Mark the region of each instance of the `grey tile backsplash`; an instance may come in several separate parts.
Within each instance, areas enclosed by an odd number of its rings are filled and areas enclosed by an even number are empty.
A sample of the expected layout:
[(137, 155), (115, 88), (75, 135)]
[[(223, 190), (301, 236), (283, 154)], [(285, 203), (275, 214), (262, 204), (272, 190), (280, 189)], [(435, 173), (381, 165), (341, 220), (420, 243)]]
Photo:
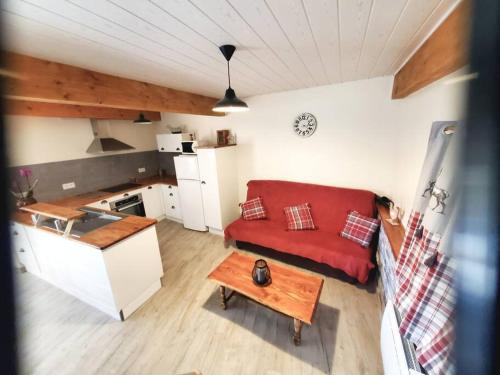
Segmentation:
[[(113, 155), (31, 165), (10, 167), (11, 180), (17, 179), (23, 188), (25, 184), (25, 179), (19, 176), (18, 169), (23, 168), (31, 168), (33, 175), (33, 179), (38, 178), (39, 182), (34, 191), (34, 197), (40, 201), (45, 201), (97, 190), (126, 182), (131, 178), (143, 178), (157, 175), (160, 167), (169, 175), (175, 175), (173, 157), (177, 154), (167, 153), (160, 153), (156, 151), (141, 152)], [(76, 183), (76, 189), (62, 190), (62, 184), (72, 182)], [(146, 173), (138, 173), (138, 168), (146, 168)]]

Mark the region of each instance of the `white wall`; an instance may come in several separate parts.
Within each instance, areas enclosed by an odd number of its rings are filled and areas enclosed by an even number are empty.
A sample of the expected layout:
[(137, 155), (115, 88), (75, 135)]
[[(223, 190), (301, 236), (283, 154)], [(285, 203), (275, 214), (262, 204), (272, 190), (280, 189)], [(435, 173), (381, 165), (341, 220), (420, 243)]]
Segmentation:
[[(189, 131), (194, 131), (201, 141), (215, 142), (217, 129), (230, 129), (237, 135), (240, 200), (244, 200), (247, 181), (251, 179), (280, 179), (356, 188), (367, 189), (392, 198), (405, 207), (410, 207), (424, 155), (428, 134), (432, 121), (457, 119), (461, 117), (462, 86), (456, 85), (443, 85), (442, 80), (404, 100), (391, 100), (392, 76), (373, 79), (258, 96), (245, 99), (251, 110), (245, 113), (232, 114), (222, 118), (176, 114), (163, 114), (159, 132), (167, 131), (167, 125), (185, 125)], [(295, 116), (304, 111), (314, 113), (318, 121), (317, 131), (312, 137), (303, 139), (292, 133), (292, 123)]]
[[(461, 119), (463, 84), (444, 85), (445, 78), (403, 100), (391, 100), (392, 76), (373, 79), (258, 96), (245, 99), (250, 107), (250, 112), (218, 117), (162, 113), (162, 123), (156, 126), (137, 126), (128, 121), (100, 121), (101, 129), (136, 148), (132, 152), (156, 150), (155, 132), (168, 132), (166, 125), (186, 125), (187, 129), (196, 132), (199, 139), (214, 142), (216, 129), (231, 129), (237, 136), (238, 145), (239, 191), (241, 201), (245, 197), (247, 181), (251, 179), (280, 179), (366, 189), (391, 197), (407, 209), (411, 206), (426, 147), (428, 134), (432, 121)], [(10, 116), (7, 118), (8, 150), (11, 166), (95, 157), (85, 152), (93, 137), (89, 120)], [(318, 129), (312, 137), (303, 139), (292, 133), (292, 123), (295, 116), (304, 111), (313, 113), (318, 121)]]
[[(93, 138), (91, 127), (89, 119), (75, 119), (22, 116), (6, 116), (7, 130), (7, 149), (10, 165), (15, 166), (68, 160), (100, 156), (95, 154), (87, 154), (86, 150)], [(107, 133), (128, 144), (134, 146), (136, 150), (117, 152), (118, 153), (147, 151), (156, 149), (155, 126), (138, 126), (129, 121), (99, 121), (99, 128), (103, 131), (103, 135)]]
[(419, 178), (427, 147), (428, 138), (433, 121), (463, 120), (465, 113), (465, 101), (467, 82), (448, 84), (450, 78), (467, 73), (464, 69), (436, 82), (432, 85), (402, 100), (393, 101), (394, 111), (399, 130), (395, 139), (397, 143), (397, 158), (395, 168), (395, 197), (406, 210), (405, 216), (408, 218), (416, 191), (417, 183)]

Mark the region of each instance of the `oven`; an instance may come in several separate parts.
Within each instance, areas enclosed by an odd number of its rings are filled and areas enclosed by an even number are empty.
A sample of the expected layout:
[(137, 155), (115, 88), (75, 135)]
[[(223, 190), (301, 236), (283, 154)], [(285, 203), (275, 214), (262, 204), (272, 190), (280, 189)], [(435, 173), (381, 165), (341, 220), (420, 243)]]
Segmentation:
[(145, 210), (141, 192), (130, 196), (128, 194), (124, 194), (126, 197), (110, 203), (111, 210), (122, 213), (132, 215), (145, 217)]

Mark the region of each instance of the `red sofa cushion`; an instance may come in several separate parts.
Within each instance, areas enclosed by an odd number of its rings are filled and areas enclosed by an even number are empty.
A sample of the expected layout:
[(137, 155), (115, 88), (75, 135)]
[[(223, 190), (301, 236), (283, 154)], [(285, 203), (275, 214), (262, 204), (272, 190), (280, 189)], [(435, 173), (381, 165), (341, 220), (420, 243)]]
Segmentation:
[[(292, 182), (267, 180), (253, 180), (248, 183), (247, 200), (252, 198), (261, 197), (266, 204), (267, 221), (245, 221), (241, 218), (230, 224), (225, 231), (226, 239), (233, 239), (251, 243), (311, 259), (341, 269), (349, 275), (356, 278), (363, 284), (367, 281), (369, 272), (374, 266), (371, 262), (371, 250), (340, 236), (346, 218), (350, 211), (354, 210), (365, 216), (374, 217), (376, 213), (374, 194), (368, 191)], [(286, 219), (283, 213), (284, 207), (296, 205), (309, 201), (314, 218), (314, 223), (319, 229), (314, 231), (287, 231)]]

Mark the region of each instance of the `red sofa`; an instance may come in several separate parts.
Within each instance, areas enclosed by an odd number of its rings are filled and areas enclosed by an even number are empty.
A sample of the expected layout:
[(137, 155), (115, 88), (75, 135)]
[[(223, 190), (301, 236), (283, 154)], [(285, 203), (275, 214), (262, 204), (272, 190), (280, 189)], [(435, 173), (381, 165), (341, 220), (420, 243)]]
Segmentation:
[[(229, 225), (225, 230), (225, 236), (226, 240), (242, 241), (310, 259), (341, 270), (361, 283), (367, 283), (369, 272), (374, 266), (371, 261), (372, 247), (364, 248), (358, 244), (340, 236), (349, 211), (354, 209), (364, 216), (374, 217), (376, 214), (375, 197), (374, 193), (362, 190), (341, 188), (294, 182), (267, 180), (253, 180), (248, 182), (247, 199), (262, 197), (268, 218), (264, 220), (247, 221), (240, 218)], [(283, 207), (306, 202), (310, 203), (313, 220), (318, 229), (305, 231), (287, 231)]]

